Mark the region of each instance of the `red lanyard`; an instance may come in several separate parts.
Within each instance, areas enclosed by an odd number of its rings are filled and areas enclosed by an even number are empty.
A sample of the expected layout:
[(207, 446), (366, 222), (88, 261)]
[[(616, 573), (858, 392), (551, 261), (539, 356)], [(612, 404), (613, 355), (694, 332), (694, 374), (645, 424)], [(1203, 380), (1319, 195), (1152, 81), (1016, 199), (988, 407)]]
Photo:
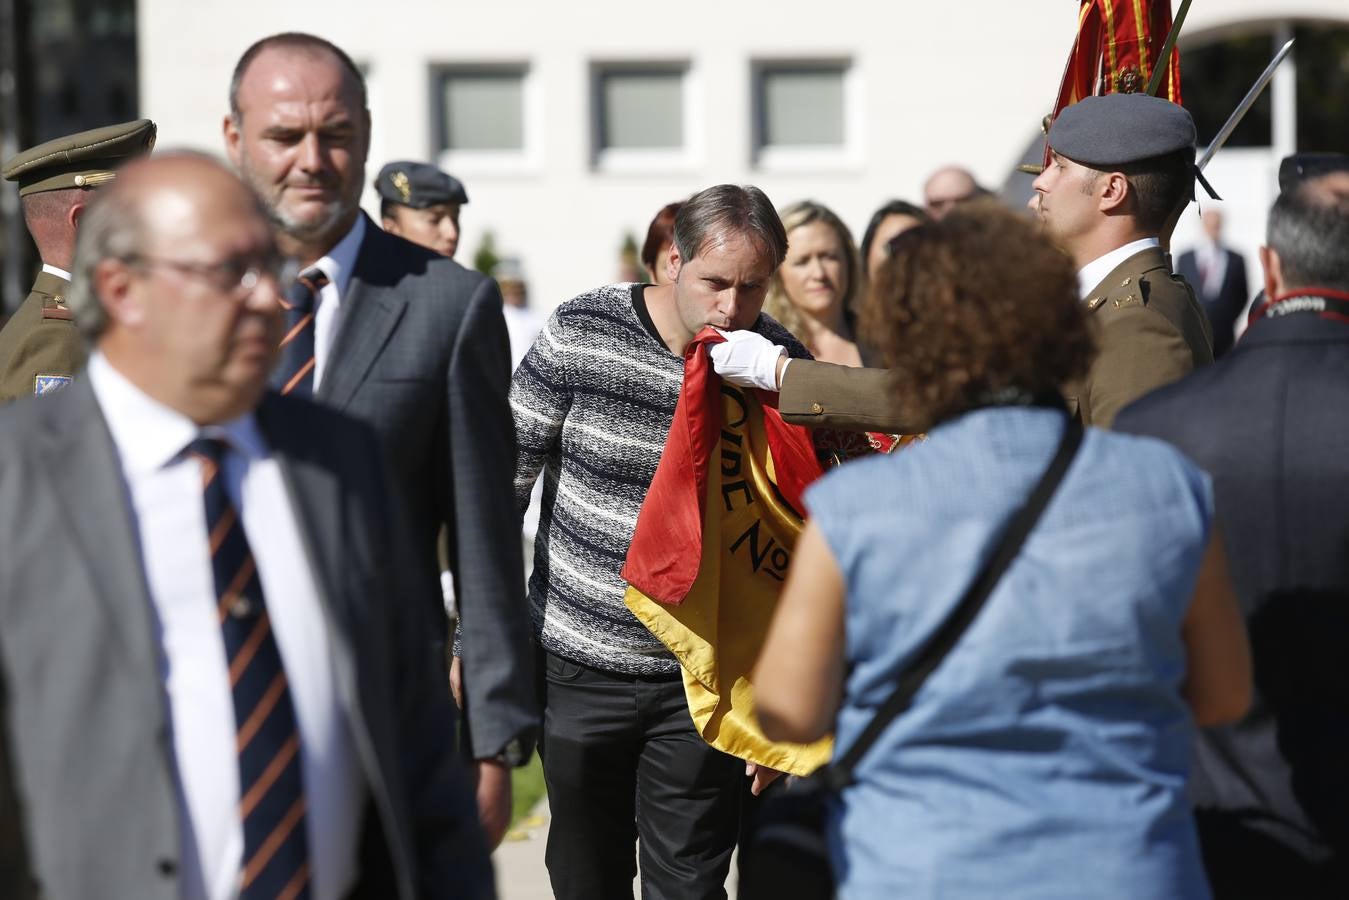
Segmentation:
[(1282, 296), (1268, 300), (1251, 312), (1248, 321), (1248, 328), (1260, 320), (1268, 318), (1280, 318), (1291, 315), (1313, 314), (1328, 320), (1349, 323), (1349, 293), (1322, 288), (1294, 291)]

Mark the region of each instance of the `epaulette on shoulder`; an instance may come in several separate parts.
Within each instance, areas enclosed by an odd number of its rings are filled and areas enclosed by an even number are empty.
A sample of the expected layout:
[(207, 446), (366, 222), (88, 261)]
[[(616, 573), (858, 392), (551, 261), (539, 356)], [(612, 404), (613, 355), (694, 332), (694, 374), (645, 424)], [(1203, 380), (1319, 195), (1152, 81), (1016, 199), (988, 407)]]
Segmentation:
[(41, 313), (44, 320), (61, 320), (73, 322), (73, 313), (65, 304), (64, 297), (59, 295), (42, 294), (42, 309)]
[(1141, 277), (1132, 275), (1122, 277), (1118, 283), (1106, 286), (1104, 291), (1087, 299), (1087, 310), (1093, 312), (1099, 309), (1121, 309), (1133, 306), (1145, 306), (1146, 302), (1141, 286)]

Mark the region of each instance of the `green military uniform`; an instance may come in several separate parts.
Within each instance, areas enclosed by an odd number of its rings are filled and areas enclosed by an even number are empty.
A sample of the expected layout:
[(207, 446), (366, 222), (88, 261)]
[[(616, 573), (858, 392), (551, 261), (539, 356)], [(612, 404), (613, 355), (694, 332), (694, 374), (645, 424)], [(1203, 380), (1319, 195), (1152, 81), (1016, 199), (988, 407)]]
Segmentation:
[(1154, 389), (1179, 379), (1193, 368), (1213, 361), (1211, 327), (1190, 286), (1180, 277), (1172, 274), (1165, 254), (1158, 248), (1151, 248), (1130, 256), (1113, 270), (1088, 294), (1085, 303), (1097, 332), (1098, 353), (1084, 381), (1064, 387), (1066, 400), (1083, 424), (1109, 428), (1120, 408)]
[(799, 425), (905, 434), (918, 430), (903, 424), (890, 399), (894, 396), (887, 369), (858, 368), (807, 360), (791, 360), (782, 379), (778, 408), (784, 420)]
[[(68, 383), (86, 359), (84, 341), (76, 330), (72, 312), (65, 301), (70, 282), (45, 270), (39, 273), (30, 295), (0, 331), (0, 403), (53, 391)], [(3, 177), (18, 184), (20, 197), (48, 191), (90, 190), (115, 178), (115, 167), (129, 158), (147, 154), (155, 143), (156, 125), (148, 119), (98, 128), (59, 138), (21, 152), (4, 164)]]
[[(1139, 251), (1122, 262), (1083, 298), (1098, 339), (1098, 355), (1082, 382), (1063, 386), (1070, 409), (1085, 424), (1108, 428), (1121, 408), (1149, 391), (1178, 379), (1196, 366), (1213, 361), (1210, 323), (1187, 282), (1172, 273), (1166, 256), (1159, 247)], [(1065, 108), (1049, 129), (1048, 142), (1056, 154), (1100, 171), (1118, 171), (1117, 167), (1188, 155), (1191, 167), (1196, 134), (1191, 116), (1180, 106), (1142, 94), (1113, 94), (1088, 98)], [(785, 420), (798, 424), (842, 428), (863, 428), (891, 433), (911, 433), (914, 429), (900, 421), (885, 372), (793, 360), (783, 375), (778, 407)]]
[(42, 270), (25, 301), (0, 332), (0, 403), (6, 403), (24, 396), (39, 395), (65, 385), (86, 360), (85, 344), (74, 326), (72, 314), (65, 304), (65, 295), (70, 283), (57, 275)]

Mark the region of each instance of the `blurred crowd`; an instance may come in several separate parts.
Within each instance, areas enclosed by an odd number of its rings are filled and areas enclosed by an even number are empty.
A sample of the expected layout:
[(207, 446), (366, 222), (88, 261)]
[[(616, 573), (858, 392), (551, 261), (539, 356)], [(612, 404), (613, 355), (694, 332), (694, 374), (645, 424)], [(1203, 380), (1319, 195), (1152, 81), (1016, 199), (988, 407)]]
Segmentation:
[[(306, 33), (262, 38), (240, 57), (228, 88), (220, 159), (186, 151), (153, 152), (157, 129), (145, 119), (60, 138), (4, 162), (43, 264), (30, 296), (0, 337), (0, 763), (0, 897), (494, 897), (490, 854), (510, 824), (511, 770), (540, 754), (552, 817), (545, 858), (555, 896), (668, 898), (722, 897), (739, 846), (742, 896), (1332, 898), (1349, 897), (1349, 684), (1343, 660), (1349, 628), (1349, 302), (1349, 157), (1303, 154), (1284, 161), (1253, 292), (1244, 257), (1222, 242), (1222, 211), (1202, 201), (1203, 241), (1173, 256), (1170, 236), (1195, 195), (1195, 126), (1184, 108), (1140, 93), (1087, 97), (1053, 121), (1030, 209), (1009, 210), (957, 165), (931, 173), (920, 202), (880, 201), (859, 240), (827, 204), (722, 183), (657, 210), (640, 250), (644, 279), (597, 286), (541, 315), (531, 305), (520, 261), (501, 261), (489, 277), (455, 263), (468, 187), (431, 164), (399, 159), (378, 169), (379, 221), (360, 211), (371, 131), (362, 72), (339, 47)], [(739, 566), (776, 609), (761, 627), (722, 570)], [(813, 775), (793, 762), (832, 737), (831, 763)], [(680, 637), (637, 614), (641, 600), (663, 604)], [(721, 525), (749, 509), (755, 523), (740, 534)], [(732, 672), (732, 647), (758, 662)], [(813, 825), (792, 813), (817, 802)]]

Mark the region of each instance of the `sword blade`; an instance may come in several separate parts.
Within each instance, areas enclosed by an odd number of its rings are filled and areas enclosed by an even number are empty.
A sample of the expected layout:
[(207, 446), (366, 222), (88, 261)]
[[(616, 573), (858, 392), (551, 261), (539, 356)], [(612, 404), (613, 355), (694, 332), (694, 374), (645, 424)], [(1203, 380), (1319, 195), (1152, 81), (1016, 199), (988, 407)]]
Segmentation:
[(1201, 172), (1217, 151), (1223, 146), (1240, 123), (1273, 77), (1275, 71), (1291, 52), (1295, 41), (1291, 38), (1277, 53), (1229, 117), (1212, 142), (1196, 162), (1196, 166)]
[(1161, 50), (1154, 63), (1154, 68), (1145, 93), (1151, 96), (1156, 96), (1166, 72), (1169, 68), (1169, 60), (1180, 31), (1188, 12), (1192, 0), (1182, 0)]

